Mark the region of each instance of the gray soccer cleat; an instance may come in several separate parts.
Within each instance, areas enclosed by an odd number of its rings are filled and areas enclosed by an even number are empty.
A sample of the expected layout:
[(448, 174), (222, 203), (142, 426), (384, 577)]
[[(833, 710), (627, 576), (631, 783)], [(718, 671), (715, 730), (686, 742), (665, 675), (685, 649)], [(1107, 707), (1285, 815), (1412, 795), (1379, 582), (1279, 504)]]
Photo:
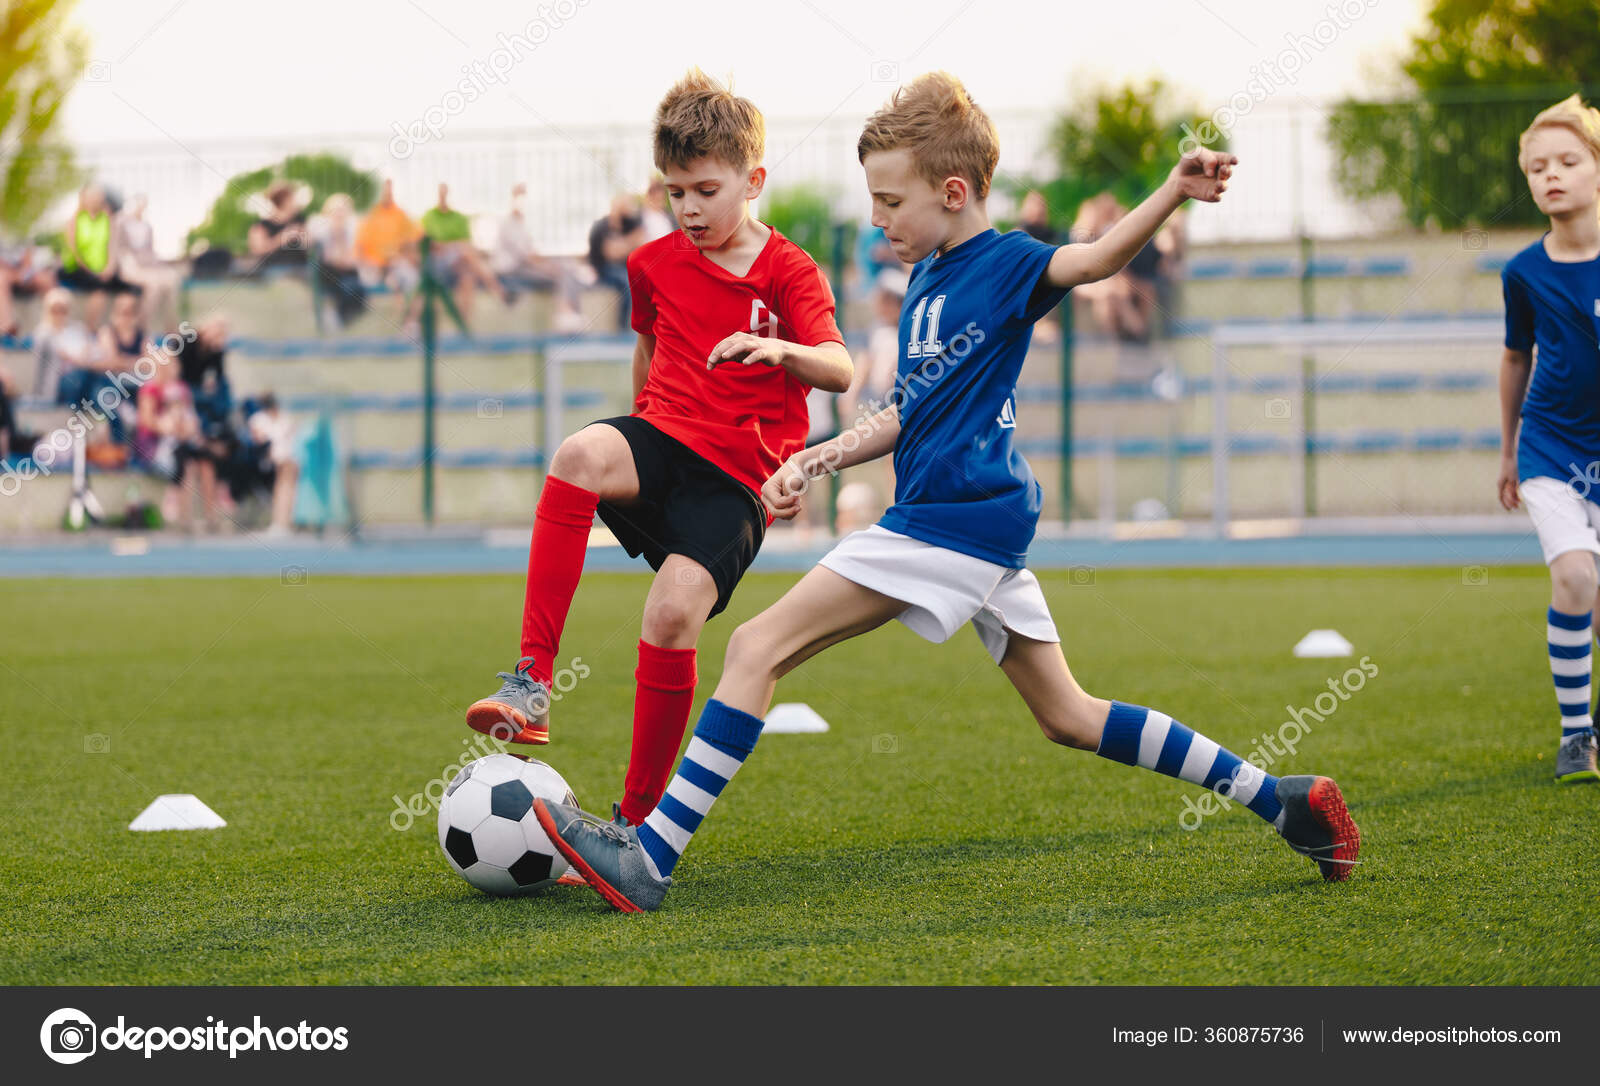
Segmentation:
[(1597, 741), (1595, 728), (1591, 728), (1563, 740), (1559, 747), (1555, 772), (1557, 781), (1563, 783), (1579, 783), (1600, 781), (1600, 769), (1597, 765)]
[(546, 684), (531, 677), (528, 672), (534, 662), (533, 657), (522, 657), (513, 673), (499, 672), (498, 677), (505, 681), (499, 691), (474, 703), (467, 711), (466, 721), (471, 728), (494, 738), (515, 743), (543, 745), (549, 742), (548, 717), (550, 702), (549, 689)]
[(1277, 796), (1283, 806), (1274, 826), (1291, 848), (1315, 861), (1323, 878), (1328, 881), (1345, 881), (1357, 863), (1361, 839), (1359, 830), (1351, 817), (1337, 784), (1328, 776), (1294, 775), (1280, 778), (1277, 784)]
[(658, 880), (651, 875), (635, 827), (603, 820), (572, 806), (541, 800), (535, 799), (534, 809), (540, 825), (560, 853), (610, 905), (622, 912), (656, 911), (673, 881), (670, 877)]

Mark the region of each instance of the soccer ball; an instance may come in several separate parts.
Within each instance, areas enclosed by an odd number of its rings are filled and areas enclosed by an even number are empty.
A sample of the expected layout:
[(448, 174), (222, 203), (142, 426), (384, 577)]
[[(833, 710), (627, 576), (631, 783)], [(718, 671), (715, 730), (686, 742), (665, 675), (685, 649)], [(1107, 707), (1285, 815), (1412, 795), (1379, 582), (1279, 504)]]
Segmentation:
[(498, 752), (466, 765), (449, 783), (438, 811), (438, 842), (452, 868), (474, 887), (496, 896), (522, 895), (550, 886), (566, 872), (569, 865), (551, 843), (538, 821), (532, 806), (535, 798), (577, 806), (576, 800), (566, 781), (548, 763)]

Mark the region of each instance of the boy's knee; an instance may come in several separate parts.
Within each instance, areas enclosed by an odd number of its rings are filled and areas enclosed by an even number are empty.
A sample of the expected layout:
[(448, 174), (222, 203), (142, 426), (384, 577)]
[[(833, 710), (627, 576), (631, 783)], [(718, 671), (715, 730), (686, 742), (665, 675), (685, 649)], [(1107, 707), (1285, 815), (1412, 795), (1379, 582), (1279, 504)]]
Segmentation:
[(737, 668), (740, 674), (754, 674), (773, 671), (778, 662), (772, 658), (769, 641), (763, 636), (755, 624), (747, 621), (736, 628), (731, 636), (727, 646), (725, 670)]
[(686, 647), (682, 642), (694, 642), (707, 617), (707, 607), (698, 595), (680, 591), (665, 594), (648, 602), (644, 611), (642, 626), (642, 638), (651, 644), (666, 647)]
[(1058, 703), (1037, 720), (1046, 739), (1054, 743), (1076, 749), (1093, 751), (1099, 748), (1106, 717), (1105, 703), (1085, 694)]
[(549, 474), (566, 482), (588, 489), (595, 489), (605, 477), (607, 465), (606, 451), (601, 439), (585, 430), (566, 438), (560, 445), (551, 461)]
[(1593, 556), (1587, 552), (1574, 552), (1558, 559), (1551, 569), (1551, 574), (1556, 596), (1565, 601), (1568, 607), (1581, 611), (1592, 607), (1599, 581)]

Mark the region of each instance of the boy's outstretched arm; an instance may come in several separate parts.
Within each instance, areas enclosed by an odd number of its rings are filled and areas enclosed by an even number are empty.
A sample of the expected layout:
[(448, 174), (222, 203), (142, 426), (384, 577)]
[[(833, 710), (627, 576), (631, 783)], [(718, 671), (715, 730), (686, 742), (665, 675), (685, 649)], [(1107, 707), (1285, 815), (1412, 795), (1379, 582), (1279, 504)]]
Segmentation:
[(707, 368), (712, 369), (721, 364), (732, 362), (783, 367), (805, 385), (840, 394), (850, 387), (854, 371), (849, 354), (843, 343), (834, 341), (808, 346), (779, 339), (757, 336), (748, 332), (737, 332), (723, 339), (708, 357)]
[(802, 499), (811, 479), (878, 458), (893, 451), (900, 431), (897, 406), (891, 406), (859, 422), (839, 435), (795, 454), (770, 477), (762, 488), (761, 497), (771, 515), (777, 519), (792, 520), (802, 509)]
[(1046, 275), (1052, 287), (1069, 288), (1106, 279), (1123, 269), (1153, 236), (1177, 208), (1190, 198), (1210, 202), (1219, 201), (1238, 158), (1231, 154), (1201, 149), (1181, 158), (1160, 188), (1115, 224), (1105, 235), (1093, 242), (1064, 245), (1057, 249), (1048, 266)]
[(1514, 510), (1519, 507), (1517, 452), (1517, 436), (1521, 410), (1530, 378), (1533, 360), (1531, 352), (1504, 348), (1499, 376), (1502, 439), (1501, 448), (1501, 462), (1497, 480), (1497, 491), (1500, 503), (1506, 510)]

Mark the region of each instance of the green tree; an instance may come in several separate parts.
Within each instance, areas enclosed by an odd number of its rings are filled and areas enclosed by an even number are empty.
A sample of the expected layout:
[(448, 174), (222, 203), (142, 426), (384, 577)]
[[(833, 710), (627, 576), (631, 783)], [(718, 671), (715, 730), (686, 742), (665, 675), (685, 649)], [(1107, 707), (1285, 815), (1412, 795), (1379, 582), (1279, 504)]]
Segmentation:
[(246, 252), (249, 227), (259, 218), (256, 198), (274, 181), (285, 180), (309, 186), (312, 194), (307, 206), (309, 212), (318, 211), (329, 195), (341, 192), (349, 195), (357, 211), (371, 206), (380, 187), (376, 174), (356, 169), (343, 157), (325, 153), (289, 156), (280, 163), (235, 175), (226, 182), (223, 192), (212, 205), (204, 222), (189, 233), (188, 244), (202, 241), (214, 248), (223, 248), (235, 253)]
[(1400, 93), (1389, 101), (1344, 100), (1330, 113), (1328, 137), (1336, 153), (1336, 179), (1347, 194), (1358, 199), (1396, 198), (1413, 226), (1524, 225), (1541, 221), (1516, 161), (1518, 136), (1539, 110), (1576, 91), (1592, 95), (1600, 78), (1600, 25), (1593, 0), (1434, 0), (1424, 29), (1410, 40), (1410, 53), (1394, 74)]
[[(763, 202), (761, 218), (801, 248), (822, 268), (829, 269), (833, 260), (834, 230), (833, 201), (828, 193), (816, 186), (790, 186), (773, 192)], [(847, 250), (850, 241), (848, 236), (845, 240)]]
[(70, 148), (60, 141), (59, 125), (63, 103), (83, 73), (87, 49), (86, 36), (70, 22), (73, 0), (7, 0), (0, 4), (0, 225), (16, 236), (26, 235), (52, 201), (78, 184), (79, 177)]
[[(1084, 200), (1108, 190), (1125, 206), (1135, 206), (1161, 185), (1177, 160), (1185, 133), (1199, 129), (1205, 119), (1184, 109), (1164, 80), (1152, 79), (1142, 84), (1128, 82), (1118, 87), (1097, 86), (1076, 94), (1077, 101), (1066, 109), (1052, 127), (1049, 144), (1055, 168), (1053, 178), (997, 177), (996, 185), (1016, 196), (1035, 188), (1044, 193), (1050, 208), (1052, 224), (1063, 230), (1069, 226)], [(1207, 144), (1213, 149), (1226, 149), (1225, 137)]]

